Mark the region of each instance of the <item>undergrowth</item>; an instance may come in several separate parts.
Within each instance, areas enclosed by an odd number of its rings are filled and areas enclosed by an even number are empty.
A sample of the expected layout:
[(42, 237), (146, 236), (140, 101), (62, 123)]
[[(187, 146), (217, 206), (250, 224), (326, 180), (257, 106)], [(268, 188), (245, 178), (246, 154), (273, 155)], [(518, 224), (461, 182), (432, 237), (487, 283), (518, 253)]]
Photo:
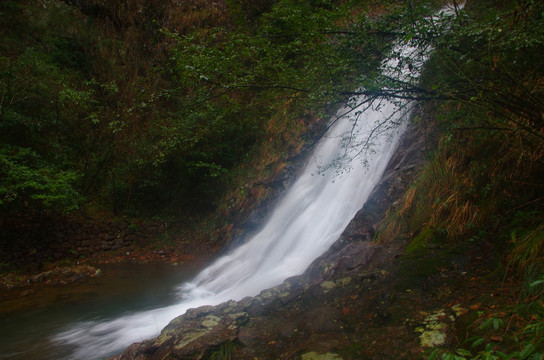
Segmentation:
[(525, 138), (519, 133), (509, 133), (501, 131), (457, 131), (459, 113), (471, 118), (463, 120), (478, 122), (481, 115), (458, 106), (441, 105), (439, 115), (443, 119), (437, 121), (452, 124), (442, 137), (436, 149), (428, 154), (429, 159), (416, 180), (406, 192), (402, 200), (389, 214), (379, 232), (379, 239), (384, 240), (400, 233), (409, 233), (412, 239), (406, 251), (410, 252), (436, 238), (445, 243), (450, 244), (487, 237), (497, 244), (511, 249), (507, 262), (510, 268), (525, 273), (539, 274), (543, 271), (542, 262), (544, 251), (542, 243), (544, 212), (541, 208), (544, 197), (541, 168), (544, 160), (544, 146), (537, 141)]
[[(453, 101), (439, 104), (427, 104), (433, 117), (429, 120), (441, 134), (436, 148), (428, 153), (428, 161), (402, 199), (390, 211), (378, 232), (377, 240), (384, 242), (407, 235), (409, 239), (401, 261), (407, 261), (415, 257), (423, 258), (429, 249), (439, 248), (443, 251), (474, 242), (500, 260), (500, 266), (487, 271), (515, 279), (518, 299), (499, 304), (501, 312), (493, 307), (478, 312), (476, 320), (467, 329), (468, 339), (459, 339), (459, 343), (449, 348), (431, 349), (425, 359), (459, 360), (476, 359), (544, 359), (544, 304), (542, 300), (544, 293), (544, 215), (544, 144), (542, 140), (542, 128), (535, 125), (530, 131), (513, 125), (526, 121), (505, 109), (501, 112), (479, 107), (467, 101)], [(527, 83), (537, 94), (542, 88), (542, 78), (527, 79)], [(440, 74), (427, 74), (426, 82), (444, 81)], [(513, 65), (504, 63), (503, 72), (516, 70)], [(490, 71), (497, 71), (492, 65)]]
[(429, 154), (429, 160), (403, 198), (390, 212), (379, 231), (378, 240), (384, 242), (401, 234), (408, 234), (410, 238), (401, 261), (407, 261), (415, 257), (421, 258), (431, 249), (439, 248), (443, 251), (475, 242), (490, 249), (502, 261), (498, 271), (503, 273), (501, 278), (513, 278), (518, 285), (518, 299), (498, 305), (502, 309), (479, 311), (476, 319), (467, 329), (468, 339), (459, 339), (460, 343), (452, 348), (431, 349), (426, 355), (426, 359), (458, 360), (479, 359), (543, 359), (544, 349), (544, 276), (544, 211), (542, 207), (544, 188), (541, 168), (544, 157), (544, 146), (539, 142), (514, 132), (494, 131), (458, 131), (453, 129), (459, 126), (459, 112), (471, 117), (463, 120), (478, 122), (479, 113), (467, 110), (464, 106), (442, 106), (438, 114), (451, 125), (445, 130), (435, 151)]
[[(510, 308), (507, 313), (501, 313), (502, 317), (498, 316), (487, 316), (481, 310), (477, 319), (472, 325), (472, 335), (452, 349), (438, 348), (429, 350), (426, 355), (426, 360), (440, 359), (445, 360), (508, 360), (512, 359), (527, 360), (542, 360), (544, 356), (544, 307), (540, 296), (529, 296)], [(527, 286), (527, 291), (539, 294), (543, 292), (544, 276)]]

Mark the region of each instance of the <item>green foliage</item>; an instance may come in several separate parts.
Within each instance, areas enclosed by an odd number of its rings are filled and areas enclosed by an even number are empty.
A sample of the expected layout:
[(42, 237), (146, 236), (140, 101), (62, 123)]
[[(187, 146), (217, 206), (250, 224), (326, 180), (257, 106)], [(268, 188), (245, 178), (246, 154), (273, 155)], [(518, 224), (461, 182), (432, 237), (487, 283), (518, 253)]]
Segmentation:
[[(333, 49), (338, 47), (326, 33), (342, 13), (336, 6), (307, 2), (280, 1), (270, 6), (262, 7), (267, 9), (252, 26), (218, 27), (211, 29), (196, 29), (189, 34), (179, 34), (165, 31), (177, 44), (171, 51), (172, 73), (178, 83), (178, 89), (170, 94), (179, 103), (176, 118), (167, 130), (174, 129), (176, 136), (168, 139), (168, 152), (161, 160), (168, 176), (178, 173), (181, 188), (191, 187), (193, 191), (188, 195), (192, 203), (199, 203), (192, 195), (198, 194), (201, 202), (212, 203), (229, 179), (229, 171), (244, 158), (265, 135), (264, 129), (268, 121), (289, 102), (297, 105), (289, 107), (308, 110), (311, 105), (323, 110), (324, 101), (330, 101), (330, 94), (340, 94), (332, 88), (346, 78), (347, 62), (354, 59), (342, 59)], [(242, 6), (233, 2), (230, 6)], [(323, 68), (328, 69), (323, 76)], [(336, 79), (337, 73), (343, 76)]]
[[(0, 11), (4, 13), (0, 26), (4, 35), (0, 41), (0, 47), (6, 56), (0, 59), (0, 141), (7, 145), (30, 149), (51, 169), (65, 169), (67, 174), (78, 174), (77, 181), (73, 181), (73, 189), (82, 195), (91, 195), (100, 202), (111, 204), (112, 193), (117, 193), (116, 186), (110, 187), (112, 183), (130, 184), (130, 179), (140, 175), (138, 161), (145, 159), (144, 163), (155, 160), (155, 153), (148, 148), (154, 142), (153, 138), (142, 137), (139, 131), (150, 126), (144, 122), (156, 119), (156, 110), (149, 110), (157, 103), (156, 95), (146, 89), (145, 79), (132, 82), (118, 58), (124, 55), (118, 51), (123, 44), (99, 33), (93, 23), (88, 21), (76, 9), (61, 2), (52, 1), (42, 6), (32, 1), (24, 3), (7, 1), (0, 4)], [(16, 19), (18, 32), (12, 32), (10, 19)], [(67, 211), (70, 207), (60, 207), (58, 211)]]
[(293, 72), (289, 64), (282, 61), (285, 56), (283, 47), (274, 47), (269, 38), (245, 32), (234, 32), (219, 28), (207, 33), (194, 33), (190, 36), (179, 37), (175, 36), (178, 44), (172, 56), (176, 62), (176, 71), (180, 84), (187, 89), (189, 104), (214, 103), (211, 99), (218, 99), (224, 101), (229, 98), (238, 97), (245, 97), (249, 100), (258, 95), (258, 90), (264, 88), (272, 90), (277, 88), (290, 86), (291, 82), (284, 84), (279, 83), (279, 76), (288, 71)]
[[(350, 99), (359, 85), (378, 96), (401, 96), (411, 91), (427, 97), (451, 99), (480, 107), (485, 103), (499, 103), (489, 89), (499, 87), (505, 93), (533, 92), (541, 70), (537, 67), (530, 75), (519, 71), (536, 58), (534, 53), (541, 49), (540, 32), (531, 33), (527, 24), (540, 24), (540, 3), (531, 1), (519, 2), (524, 10), (516, 15), (512, 9), (492, 7), (481, 18), (464, 11), (458, 19), (443, 18), (444, 26), (430, 20), (415, 21), (432, 10), (428, 1), (375, 3), (364, 1), (228, 1), (225, 12), (213, 4), (199, 1), (174, 7), (171, 3), (145, 2), (145, 14), (136, 12), (129, 6), (122, 11), (113, 3), (97, 3), (101, 11), (85, 14), (61, 1), (31, 2), (4, 1), (0, 4), (1, 56), (0, 61), (0, 138), (2, 144), (31, 150), (48, 168), (79, 175), (68, 182), (76, 192), (114, 211), (129, 211), (134, 214), (168, 208), (211, 208), (229, 187), (237, 173), (236, 167), (251, 156), (272, 133), (266, 129), (277, 112), (283, 112), (295, 123), (300, 119), (325, 115), (338, 102)], [(430, 85), (420, 86), (411, 78), (403, 83), (379, 76), (375, 71), (390, 50), (394, 40), (436, 47), (437, 54), (429, 67), (431, 73), (441, 63), (447, 64), (446, 74)], [(478, 89), (456, 76), (456, 68), (462, 68), (471, 80), (474, 72), (493, 82), (493, 88), (478, 81)], [(537, 129), (537, 124), (508, 108), (507, 115), (521, 116), (521, 129)], [(486, 187), (490, 197), (499, 188), (498, 184)], [(488, 125), (485, 116), (477, 116), (478, 126)], [(487, 54), (477, 51), (483, 43), (490, 44)], [(401, 54), (391, 54), (400, 60), (409, 61)], [(453, 208), (446, 197), (441, 203)], [(523, 62), (516, 56), (517, 52), (524, 54)], [(506, 75), (514, 78), (516, 82), (508, 83)], [(217, 17), (204, 21), (204, 15)], [(393, 92), (379, 92), (387, 87)]]
[[(514, 336), (510, 336), (503, 342), (513, 341), (517, 350), (505, 350), (501, 351), (501, 344), (487, 342), (486, 338), (478, 336), (472, 337), (466, 341), (470, 346), (470, 350), (458, 348), (453, 351), (438, 349), (434, 349), (429, 352), (427, 356), (428, 360), (440, 359), (447, 360), (508, 360), (512, 359), (527, 360), (543, 360), (544, 354), (542, 347), (542, 330), (544, 330), (544, 321), (540, 320), (539, 322), (528, 325), (524, 328), (520, 335)], [(479, 328), (484, 329), (493, 323), (493, 329), (498, 330), (503, 323), (502, 319), (490, 318)], [(539, 330), (535, 333), (534, 331), (535, 327)], [(506, 345), (508, 349), (511, 346)]]
[(80, 200), (78, 192), (74, 190), (73, 185), (77, 178), (77, 174), (72, 171), (59, 170), (47, 165), (36, 153), (29, 149), (14, 147), (3, 147), (0, 151), (0, 209), (5, 212), (12, 211), (19, 212), (49, 210), (67, 212), (78, 208)]
[[(467, 123), (466, 126), (475, 127), (501, 128), (524, 132), (529, 142), (533, 136), (540, 138), (539, 132), (543, 125), (542, 115), (544, 108), (542, 101), (542, 87), (539, 82), (544, 75), (542, 67), (538, 66), (540, 55), (544, 50), (543, 15), (544, 9), (541, 1), (527, 0), (516, 2), (516, 5), (483, 7), (461, 11), (457, 17), (448, 21), (441, 20), (438, 28), (434, 23), (424, 25), (420, 41), (427, 41), (436, 49), (429, 69), (441, 69), (442, 77), (430, 84), (429, 92), (433, 92), (437, 96), (466, 103), (471, 106), (480, 108), (492, 115), (493, 119), (486, 117), (481, 124)], [(452, 29), (446, 32), (443, 26), (447, 26)]]
[[(519, 340), (516, 338), (510, 340), (514, 340), (519, 350), (515, 351), (500, 351), (500, 346), (491, 342), (486, 342), (485, 338), (476, 336), (468, 339), (467, 341), (470, 345), (470, 350), (459, 348), (452, 352), (447, 350), (435, 349), (428, 353), (427, 360), (441, 359), (444, 360), (508, 360), (512, 359), (527, 360), (542, 360), (544, 357), (544, 353), (542, 349), (542, 333), (538, 334), (531, 334), (533, 328), (538, 327), (540, 332), (544, 329), (544, 321), (539, 321), (538, 323), (527, 326), (522, 333), (523, 337)], [(502, 319), (491, 318), (486, 322), (492, 322), (496, 331), (499, 326), (495, 327), (495, 323), (500, 321), (502, 324)], [(536, 342), (539, 348), (533, 343)], [(528, 339), (527, 335), (531, 336)]]
[[(259, 24), (252, 28), (216, 28), (209, 31), (196, 31), (189, 35), (170, 34), (178, 43), (172, 54), (176, 65), (175, 74), (188, 93), (190, 101), (188, 105), (201, 103), (218, 98), (231, 97), (251, 99), (249, 106), (258, 106), (267, 113), (264, 104), (274, 106), (283, 105), (281, 100), (289, 97), (303, 100), (306, 105), (322, 107), (324, 102), (346, 97), (341, 94), (355, 85), (354, 80), (361, 71), (375, 68), (378, 49), (371, 40), (361, 41), (366, 36), (360, 32), (342, 29), (334, 22), (346, 14), (346, 9), (329, 2), (307, 2), (279, 1), (273, 5), (269, 11), (261, 15)], [(359, 21), (366, 25), (364, 16)]]
[[(289, 109), (293, 123), (328, 113), (335, 102), (349, 98), (348, 92), (357, 86), (358, 74), (373, 70), (378, 66), (389, 41), (388, 37), (368, 36), (370, 29), (386, 29), (399, 15), (381, 21), (360, 11), (367, 5), (365, 1), (227, 1), (228, 8), (197, 0), (182, 4), (166, 2), (134, 2), (121, 9), (116, 2), (93, 2), (93, 8), (78, 8), (61, 1), (42, 2), (35, 0), (20, 2), (7, 0), (0, 3), (0, 50), (0, 141), (5, 145), (29, 149), (49, 167), (79, 175), (69, 184), (82, 196), (93, 200), (93, 206), (139, 214), (167, 209), (197, 208), (209, 210), (226, 191), (236, 173), (234, 169), (251, 156), (271, 134), (267, 125), (276, 114)], [(355, 7), (360, 16), (355, 19), (350, 13)], [(137, 11), (135, 4), (143, 6), (144, 12)]]
[[(517, 303), (513, 309), (511, 319), (507, 321), (499, 317), (490, 317), (484, 320), (476, 319), (480, 324), (477, 328), (478, 333), (464, 341), (465, 348), (460, 347), (453, 350), (437, 348), (427, 352), (427, 360), (435, 359), (494, 360), (518, 359), (523, 360), (542, 360), (544, 356), (544, 316), (540, 297), (536, 297), (525, 304)], [(541, 278), (528, 286), (532, 288), (541, 288), (543, 283)], [(516, 325), (512, 324), (515, 315), (518, 320)], [(490, 334), (501, 334), (494, 338)], [(526, 312), (528, 305), (532, 310)]]

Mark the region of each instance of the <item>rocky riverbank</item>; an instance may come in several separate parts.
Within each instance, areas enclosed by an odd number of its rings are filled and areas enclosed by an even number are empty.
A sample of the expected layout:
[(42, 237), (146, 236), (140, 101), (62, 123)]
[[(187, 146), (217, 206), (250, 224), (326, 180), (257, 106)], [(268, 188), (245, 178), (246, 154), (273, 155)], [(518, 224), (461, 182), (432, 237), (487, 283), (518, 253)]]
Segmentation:
[(406, 271), (407, 262), (395, 261), (394, 247), (378, 247), (359, 241), (332, 252), (318, 260), (305, 275), (289, 279), (279, 286), (265, 291), (253, 298), (227, 302), (215, 307), (207, 306), (191, 310), (171, 322), (156, 339), (133, 345), (116, 359), (214, 359), (213, 354), (226, 354), (224, 358), (241, 359), (300, 359), (304, 360), (375, 359), (414, 359), (422, 357), (428, 347), (452, 345), (466, 336), (466, 326), (483, 310), (496, 309), (493, 303), (513, 294), (512, 283), (505, 283), (497, 289), (477, 270), (482, 265), (475, 261), (478, 248), (471, 249), (473, 257), (449, 258), (444, 268), (431, 275), (419, 271)]
[[(40, 291), (44, 288), (57, 288), (61, 286), (84, 282), (103, 274), (102, 267), (111, 264), (123, 263), (132, 264), (165, 263), (176, 265), (198, 265), (208, 262), (218, 249), (218, 245), (207, 242), (190, 243), (175, 239), (163, 239), (167, 232), (176, 233), (165, 224), (137, 221), (131, 224), (127, 221), (99, 221), (95, 219), (79, 219), (73, 218), (64, 225), (52, 224), (48, 226), (56, 229), (57, 239), (56, 243), (67, 244), (62, 247), (62, 255), (58, 258), (50, 256), (56, 247), (50, 247), (50, 238), (45, 235), (43, 243), (36, 243), (40, 250), (30, 252), (27, 244), (14, 244), (20, 251), (13, 254), (5, 253), (0, 259), (9, 259), (17, 268), (0, 273), (0, 301), (12, 301)], [(85, 248), (83, 252), (77, 247), (79, 243), (88, 241), (99, 245), (90, 250)], [(75, 241), (71, 242), (67, 234), (74, 234)], [(58, 230), (71, 228), (79, 230), (65, 231)], [(109, 240), (111, 234), (117, 234), (113, 240)], [(112, 242), (118, 245), (110, 246)]]

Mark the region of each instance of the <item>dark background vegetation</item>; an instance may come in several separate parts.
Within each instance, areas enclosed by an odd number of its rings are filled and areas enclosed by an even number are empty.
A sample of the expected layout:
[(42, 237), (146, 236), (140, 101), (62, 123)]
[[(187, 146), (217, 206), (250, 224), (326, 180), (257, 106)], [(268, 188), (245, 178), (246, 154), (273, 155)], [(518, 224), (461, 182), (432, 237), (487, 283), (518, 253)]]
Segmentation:
[[(544, 5), (538, 0), (469, 0), (455, 19), (422, 19), (442, 4), (436, 1), (227, 0), (223, 1), (7, 0), (0, 2), (0, 201), (1, 227), (20, 226), (21, 220), (75, 214), (99, 217), (123, 216), (147, 218), (154, 216), (188, 219), (194, 224), (216, 215), (207, 229), (225, 225), (218, 220), (234, 209), (247, 208), (248, 185), (273, 176), (285, 166), (287, 159), (316, 137), (310, 130), (340, 102), (361, 91), (374, 100), (385, 97), (425, 100), (438, 134), (436, 148), (429, 152), (429, 163), (407, 193), (400, 208), (390, 214), (379, 237), (390, 237), (404, 228), (414, 235), (409, 251), (423, 251), (427, 245), (487, 241), (497, 250), (503, 273), (518, 273), (524, 286), (536, 282), (544, 271), (544, 180), (544, 75)], [(394, 41), (410, 41), (434, 50), (420, 81), (401, 82), (380, 76), (376, 70), (383, 59), (394, 56), (404, 63), (411, 60), (388, 52)], [(531, 344), (542, 346), (540, 337)]]

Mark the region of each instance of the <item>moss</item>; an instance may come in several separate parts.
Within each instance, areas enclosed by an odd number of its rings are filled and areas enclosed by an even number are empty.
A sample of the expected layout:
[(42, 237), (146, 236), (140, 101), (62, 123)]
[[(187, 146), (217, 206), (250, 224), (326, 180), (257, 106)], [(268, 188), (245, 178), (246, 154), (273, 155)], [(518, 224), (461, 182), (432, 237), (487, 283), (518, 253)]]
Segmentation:
[(422, 347), (434, 347), (444, 345), (446, 340), (446, 334), (437, 330), (425, 330), (420, 336), (420, 343)]
[(202, 325), (207, 328), (212, 328), (218, 325), (221, 319), (221, 318), (218, 317), (213, 315), (209, 315), (203, 320)]
[(447, 336), (445, 332), (446, 324), (443, 320), (445, 320), (446, 314), (444, 310), (440, 309), (426, 316), (423, 321), (423, 326), (418, 327), (414, 330), (420, 334), (420, 343), (422, 347), (432, 347), (441, 346), (446, 343)]
[(417, 250), (422, 248), (423, 247), (432, 239), (433, 235), (433, 230), (429, 227), (425, 227), (417, 236), (413, 238), (406, 248), (405, 250), (405, 254), (410, 254)]
[(346, 277), (339, 279), (334, 282), (339, 286), (343, 287), (348, 286), (351, 282), (351, 277)]
[(301, 358), (303, 359), (301, 360), (342, 360), (342, 358), (338, 355), (333, 353), (319, 354), (315, 353), (317, 352), (311, 352), (303, 354), (302, 354)]
[(402, 256), (397, 262), (400, 267), (398, 272), (399, 276), (396, 285), (396, 289), (402, 291), (423, 286), (424, 283), (434, 275), (440, 274), (440, 272), (457, 268), (463, 264), (467, 256), (468, 244), (455, 244), (439, 245), (436, 243), (432, 246), (422, 246), (415, 248), (409, 253)]
[(236, 341), (225, 341), (218, 345), (210, 347), (203, 355), (200, 359), (207, 360), (233, 360), (237, 358), (237, 352), (240, 347), (242, 347), (241, 343), (235, 340)]
[(335, 282), (331, 281), (325, 281), (321, 283), (321, 287), (327, 291), (330, 290), (334, 289), (337, 285)]

